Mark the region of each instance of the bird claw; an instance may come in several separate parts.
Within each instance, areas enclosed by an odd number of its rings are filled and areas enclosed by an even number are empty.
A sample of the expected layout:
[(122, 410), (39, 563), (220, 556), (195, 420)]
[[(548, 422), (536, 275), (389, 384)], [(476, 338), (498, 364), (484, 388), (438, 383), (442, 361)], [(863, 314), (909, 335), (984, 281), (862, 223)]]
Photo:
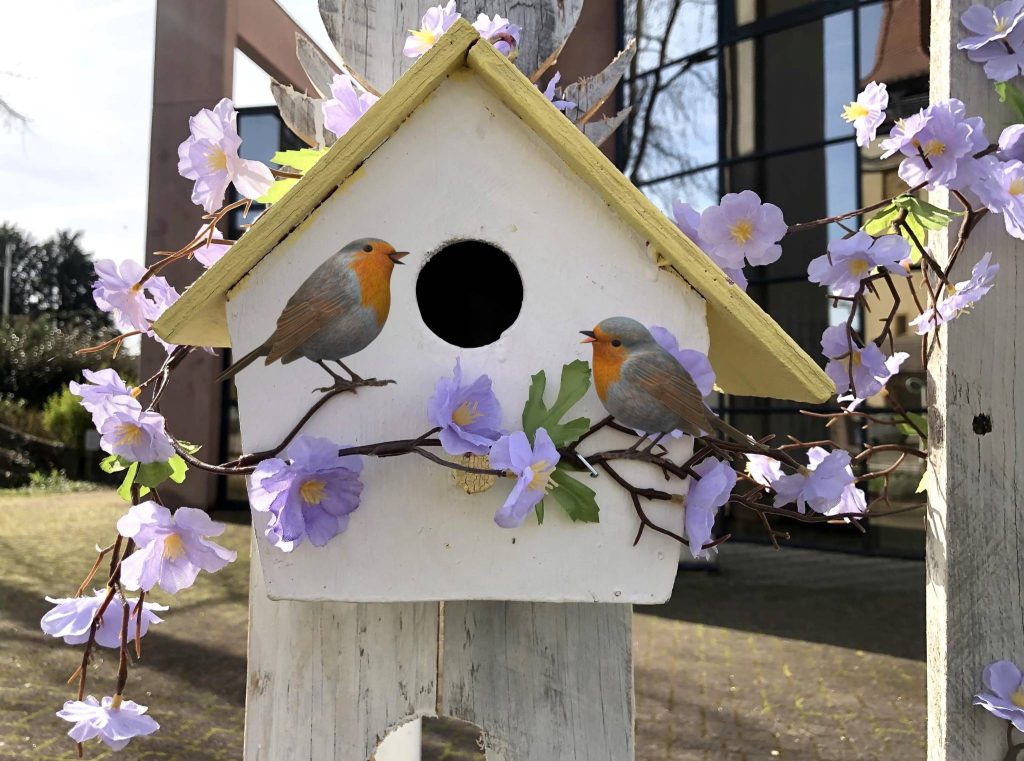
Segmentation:
[(339, 379), (333, 385), (321, 387), (314, 389), (314, 393), (318, 392), (323, 393), (357, 393), (357, 389), (363, 387), (382, 387), (397, 382), (391, 379), (378, 379), (374, 378), (364, 379), (360, 378), (357, 380), (345, 380)]

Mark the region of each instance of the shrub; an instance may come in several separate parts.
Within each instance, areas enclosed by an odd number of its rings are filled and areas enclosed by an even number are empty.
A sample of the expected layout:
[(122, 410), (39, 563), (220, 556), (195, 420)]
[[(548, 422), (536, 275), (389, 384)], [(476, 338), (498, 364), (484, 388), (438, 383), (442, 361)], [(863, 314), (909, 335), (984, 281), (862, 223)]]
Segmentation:
[(44, 426), (51, 437), (75, 449), (82, 449), (85, 433), (91, 424), (91, 416), (81, 405), (79, 399), (71, 393), (67, 387), (50, 396), (43, 409), (42, 418)]

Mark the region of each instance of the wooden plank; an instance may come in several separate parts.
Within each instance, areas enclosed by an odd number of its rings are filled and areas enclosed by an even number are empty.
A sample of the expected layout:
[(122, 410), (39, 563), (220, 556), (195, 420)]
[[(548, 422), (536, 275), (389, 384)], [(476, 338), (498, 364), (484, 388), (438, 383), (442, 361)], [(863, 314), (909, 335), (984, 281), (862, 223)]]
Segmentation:
[(619, 604), (568, 604), (488, 602), (448, 602), (444, 607), (442, 714), (472, 722), (483, 729), (488, 761), (632, 761), (634, 754), (631, 606)]
[(332, 93), (330, 89), (333, 78), (339, 71), (335, 65), (320, 49), (301, 34), (296, 34), (296, 55), (299, 62), (314, 88), (321, 98), (330, 98)]
[[(970, 703), (980, 687), (983, 667), (995, 659), (1024, 660), (1024, 522), (1024, 492), (1019, 484), (1024, 467), (1024, 417), (1014, 413), (1024, 407), (1024, 358), (1018, 356), (1019, 336), (1024, 334), (1024, 312), (1019, 295), (1024, 284), (1024, 245), (1007, 235), (1000, 217), (982, 220), (952, 274), (954, 282), (968, 278), (971, 266), (988, 250), (1000, 267), (995, 287), (971, 312), (942, 329), (941, 343), (928, 367), (930, 451), (927, 571), (928, 669), (928, 758), (932, 761), (989, 761), (1005, 757), (1005, 724)], [(958, 20), (972, 0), (936, 0), (932, 5), (931, 102), (953, 97), (964, 101), (968, 115), (985, 117), (991, 139), (1011, 114), (997, 99), (979, 64), (970, 62), (954, 45), (964, 32)], [(933, 254), (946, 262), (953, 233), (932, 236)], [(935, 194), (934, 203), (947, 204), (946, 194)], [(987, 415), (992, 431), (982, 434), (983, 426)]]
[(226, 255), (193, 284), (172, 307), (163, 314), (154, 327), (159, 334), (175, 343), (204, 346), (228, 346), (229, 342), (224, 305), (228, 291), (271, 250), (297, 227), (385, 141), (394, 133), (397, 128), (433, 91), (450, 72), (463, 64), (466, 48), (479, 37), (469, 24), (459, 24), (447, 34), (379, 101), (336, 143), (334, 148), (310, 170), (281, 203), (273, 205)]
[(636, 53), (637, 47), (635, 39), (630, 39), (625, 48), (619, 52), (609, 65), (599, 73), (564, 86), (560, 98), (576, 102), (577, 107), (567, 114), (574, 122), (578, 122), (580, 118), (600, 107), (613, 93), (615, 88), (626, 72)]
[(759, 307), (742, 290), (730, 284), (723, 271), (679, 231), (675, 224), (622, 175), (609, 159), (544, 98), (530, 81), (491, 46), (475, 45), (468, 54), (468, 63), (494, 90), (505, 104), (550, 145), (572, 170), (588, 180), (592, 187), (633, 229), (650, 241), (653, 248), (688, 282), (694, 286), (708, 302), (708, 316), (711, 335), (710, 359), (715, 369), (720, 387), (728, 393), (805, 401), (824, 401), (834, 393), (834, 386), (818, 365)]
[(258, 553), (253, 550), (251, 567), (247, 697), (244, 758), (248, 761), (278, 761), (285, 758), (318, 761), (367, 761), (388, 731), (417, 716), (432, 715), (436, 706), (436, 667), (438, 611), (437, 603), (379, 604), (273, 602), (266, 597)]

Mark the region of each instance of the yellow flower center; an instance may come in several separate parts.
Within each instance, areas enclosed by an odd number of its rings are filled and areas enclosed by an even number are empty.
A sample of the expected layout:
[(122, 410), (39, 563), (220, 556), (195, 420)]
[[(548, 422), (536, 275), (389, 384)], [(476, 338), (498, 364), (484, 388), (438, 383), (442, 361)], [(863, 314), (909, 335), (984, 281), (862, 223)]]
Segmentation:
[(853, 367), (859, 367), (862, 363), (861, 354), (855, 350), (850, 357)]
[(111, 710), (115, 710), (119, 709), (122, 703), (123, 697), (119, 694), (115, 694), (112, 698), (110, 708)]
[(854, 122), (856, 119), (866, 117), (870, 113), (867, 107), (857, 102), (852, 102), (844, 107), (843, 118), (848, 122)]
[(217, 147), (206, 154), (206, 157), (210, 171), (224, 171), (227, 166), (227, 156), (223, 149)]
[(554, 469), (544, 460), (539, 460), (531, 465), (530, 468), (533, 473), (528, 486), (531, 490), (542, 490), (547, 491), (550, 481), (550, 476)]
[(924, 144), (923, 148), (923, 152), (926, 157), (939, 156), (943, 155), (946, 150), (946, 144), (936, 139), (931, 139)]
[(300, 486), (299, 493), (303, 501), (308, 505), (318, 505), (324, 497), (325, 489), (325, 481), (314, 479), (309, 479)]
[(1009, 193), (1014, 196), (1021, 195), (1024, 191), (1024, 178), (1018, 177), (1011, 181), (1008, 190)]
[(465, 401), (457, 408), (452, 412), (452, 421), (459, 426), (467, 426), (483, 415), (478, 409), (478, 403), (474, 402), (471, 405), (469, 401)]
[(130, 395), (133, 399), (139, 397), (142, 391), (142, 387), (135, 387), (130, 390)]
[(142, 437), (142, 428), (132, 423), (121, 423), (115, 429), (116, 438), (114, 443), (118, 445), (126, 445), (130, 446), (136, 444)]
[(742, 245), (748, 242), (752, 239), (754, 230), (752, 222), (746, 218), (741, 218), (734, 223), (729, 227), (730, 234), (735, 243)]
[(432, 31), (425, 29), (419, 30), (409, 30), (411, 35), (419, 39), (428, 46), (434, 45), (437, 39), (435, 35)]
[(858, 278), (863, 276), (869, 269), (868, 263), (865, 259), (851, 259), (848, 264), (848, 268), (850, 273)]
[(184, 546), (180, 535), (176, 533), (171, 533), (165, 537), (163, 547), (163, 557), (168, 560), (174, 561), (181, 557), (184, 553)]
[(1011, 701), (1015, 706), (1019, 707), (1024, 708), (1024, 691), (1019, 689), (1015, 691), (1011, 697)]
[(1009, 25), (1009, 18), (1005, 17), (999, 17), (994, 14), (994, 33), (1000, 33), (1005, 32)]

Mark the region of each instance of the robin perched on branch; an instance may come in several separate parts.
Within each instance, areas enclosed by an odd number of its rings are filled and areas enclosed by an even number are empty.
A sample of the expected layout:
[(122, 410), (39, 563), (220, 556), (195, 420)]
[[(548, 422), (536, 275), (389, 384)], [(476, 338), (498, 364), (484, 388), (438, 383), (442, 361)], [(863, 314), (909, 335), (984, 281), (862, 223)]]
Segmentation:
[[(218, 381), (231, 378), (260, 357), (265, 357), (265, 365), (278, 361), (286, 364), (303, 357), (317, 364), (333, 377), (334, 386), (318, 390), (351, 389), (366, 385), (382, 385), (388, 382), (361, 378), (346, 366), (341, 360), (362, 350), (378, 336), (388, 316), (390, 307), (390, 282), (393, 269), (408, 252), (398, 251), (390, 244), (380, 239), (365, 238), (352, 241), (315, 269), (290, 298), (277, 321), (276, 329), (267, 340), (234, 363), (218, 377)], [(350, 378), (343, 378), (326, 365), (327, 360), (336, 363)]]

